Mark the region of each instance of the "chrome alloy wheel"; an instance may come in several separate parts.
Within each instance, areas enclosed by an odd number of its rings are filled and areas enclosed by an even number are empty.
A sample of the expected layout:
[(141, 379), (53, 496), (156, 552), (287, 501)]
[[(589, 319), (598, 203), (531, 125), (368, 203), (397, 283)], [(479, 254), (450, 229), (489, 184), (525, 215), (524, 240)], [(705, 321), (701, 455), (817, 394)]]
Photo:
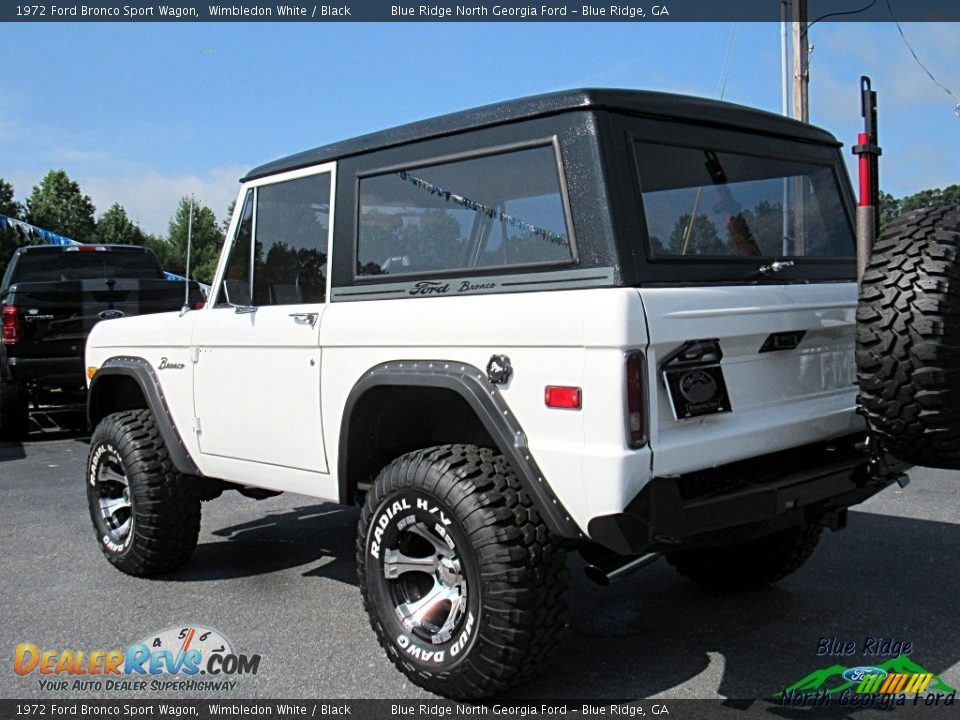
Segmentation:
[(466, 577), (455, 549), (425, 522), (411, 517), (411, 523), (402, 528), (394, 542), (395, 547), (385, 549), (383, 570), (398, 619), (409, 632), (433, 644), (439, 644), (449, 641), (458, 628), (467, 610), (467, 586)]
[(121, 546), (130, 534), (133, 521), (129, 482), (119, 456), (110, 449), (101, 456), (96, 472), (96, 481), (94, 489), (102, 522), (110, 540)]

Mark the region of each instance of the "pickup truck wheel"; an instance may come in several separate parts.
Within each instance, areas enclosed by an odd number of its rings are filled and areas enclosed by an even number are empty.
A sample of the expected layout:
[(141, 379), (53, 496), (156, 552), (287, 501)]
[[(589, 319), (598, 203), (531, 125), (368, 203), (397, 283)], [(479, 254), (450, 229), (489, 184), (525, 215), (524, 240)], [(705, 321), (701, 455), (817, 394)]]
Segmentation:
[(861, 401), (867, 421), (886, 449), (904, 461), (921, 465), (960, 470), (960, 205), (912, 210), (888, 224), (878, 239), (862, 281), (857, 316), (857, 362)]
[(674, 552), (665, 556), (668, 562), (682, 575), (704, 586), (729, 590), (752, 589), (776, 582), (796, 571), (811, 557), (820, 537), (822, 529), (819, 525), (804, 524), (762, 538), (732, 545)]
[(100, 422), (91, 438), (86, 485), (89, 509), (100, 548), (109, 561), (120, 570), (133, 576), (146, 576), (174, 570), (186, 563), (196, 547), (200, 525), (201, 503), (196, 481), (178, 472), (171, 461), (159, 431), (149, 410), (134, 410), (109, 415)]
[(411, 452), (396, 459), (381, 472), (367, 495), (359, 524), (357, 546), (360, 588), (373, 629), (392, 662), (416, 684), (438, 694), (459, 699), (482, 698), (517, 682), (552, 654), (566, 621), (565, 593), (567, 580), (565, 551), (557, 545), (504, 457), (492, 450), (468, 445), (447, 445)]
[(7, 440), (21, 440), (27, 436), (29, 427), (29, 400), (26, 388), (23, 384), (12, 381), (0, 381), (0, 439)]

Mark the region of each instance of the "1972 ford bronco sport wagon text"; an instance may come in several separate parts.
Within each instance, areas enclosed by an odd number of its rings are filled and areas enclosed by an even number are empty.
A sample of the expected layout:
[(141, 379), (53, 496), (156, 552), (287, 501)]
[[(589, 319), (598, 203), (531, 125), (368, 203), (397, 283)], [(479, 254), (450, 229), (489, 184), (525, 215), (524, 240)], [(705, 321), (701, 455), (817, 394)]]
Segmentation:
[(702, 583), (739, 588), (773, 582), (796, 570), (812, 553), (823, 527), (842, 528), (847, 510), (902, 477), (903, 465), (883, 458), (856, 409), (855, 324), (857, 297), (852, 195), (836, 139), (823, 130), (760, 111), (702, 99), (639, 91), (579, 90), (524, 99), (432, 119), (321, 147), (261, 166), (244, 177), (209, 300), (203, 310), (116, 320), (96, 325), (87, 344), (90, 422), (94, 425), (86, 482), (95, 534), (108, 561), (133, 576), (172, 571), (187, 562), (197, 543), (202, 503), (231, 487), (258, 498), (283, 490), (362, 507), (357, 536), (358, 580), (373, 629), (394, 664), (418, 685), (459, 699), (485, 696), (516, 682), (549, 656), (565, 624), (566, 552), (583, 554), (594, 578), (604, 583), (661, 555), (685, 576)]

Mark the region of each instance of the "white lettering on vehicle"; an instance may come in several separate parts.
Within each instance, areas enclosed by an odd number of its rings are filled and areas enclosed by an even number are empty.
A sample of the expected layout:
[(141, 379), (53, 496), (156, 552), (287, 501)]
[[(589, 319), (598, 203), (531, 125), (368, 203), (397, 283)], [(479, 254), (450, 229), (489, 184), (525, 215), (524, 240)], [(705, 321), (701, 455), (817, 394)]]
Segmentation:
[(467, 643), (471, 635), (474, 623), (474, 617), (471, 611), (469, 612), (463, 630), (454, 642), (450, 650), (451, 657), (456, 657), (463, 649)]
[[(380, 559), (382, 537), (384, 532), (392, 520), (401, 512), (412, 509), (408, 498), (401, 498), (385, 508), (372, 524), (374, 529), (369, 551), (371, 556), (376, 559)], [(426, 511), (438, 517), (439, 521), (434, 529), (451, 549), (455, 549), (455, 542), (444, 526), (452, 525), (452, 521), (439, 506), (431, 505), (428, 500), (421, 498), (416, 498), (415, 503), (417, 509)], [(410, 516), (399, 521), (398, 528), (402, 529), (416, 520)]]
[(401, 498), (385, 509), (374, 523), (375, 528), (373, 539), (370, 546), (370, 555), (376, 559), (379, 559), (380, 553), (380, 545), (383, 533), (393, 517), (402, 511), (412, 509), (407, 498)]

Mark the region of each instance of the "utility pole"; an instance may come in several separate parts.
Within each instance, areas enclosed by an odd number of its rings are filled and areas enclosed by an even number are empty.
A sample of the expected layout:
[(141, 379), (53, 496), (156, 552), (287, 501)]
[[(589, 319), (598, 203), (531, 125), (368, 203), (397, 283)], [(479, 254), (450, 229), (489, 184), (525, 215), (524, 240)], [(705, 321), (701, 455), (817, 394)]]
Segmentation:
[[(793, 0), (792, 5), (793, 14), (792, 31), (793, 59), (793, 117), (805, 123), (809, 122), (808, 90), (809, 76), (808, 61), (809, 57), (807, 0)], [(792, 229), (793, 240), (792, 245), (792, 255), (804, 256), (806, 235), (805, 229), (806, 211), (806, 180), (802, 177), (790, 180), (793, 187), (792, 212), (793, 216)]]
[[(788, 19), (790, 11), (789, 6), (789, 0), (780, 0), (781, 20), (780, 34), (781, 46), (781, 96), (782, 114), (786, 117), (790, 116), (789, 93), (789, 66)], [(789, 205), (789, 180), (784, 177), (783, 184), (782, 211), (782, 255), (787, 256), (791, 253), (792, 247), (790, 232)]]
[(808, 91), (809, 77), (809, 47), (807, 31), (808, 27), (808, 19), (807, 0), (793, 0), (792, 4), (793, 16), (792, 29), (793, 63), (793, 118), (809, 123)]

